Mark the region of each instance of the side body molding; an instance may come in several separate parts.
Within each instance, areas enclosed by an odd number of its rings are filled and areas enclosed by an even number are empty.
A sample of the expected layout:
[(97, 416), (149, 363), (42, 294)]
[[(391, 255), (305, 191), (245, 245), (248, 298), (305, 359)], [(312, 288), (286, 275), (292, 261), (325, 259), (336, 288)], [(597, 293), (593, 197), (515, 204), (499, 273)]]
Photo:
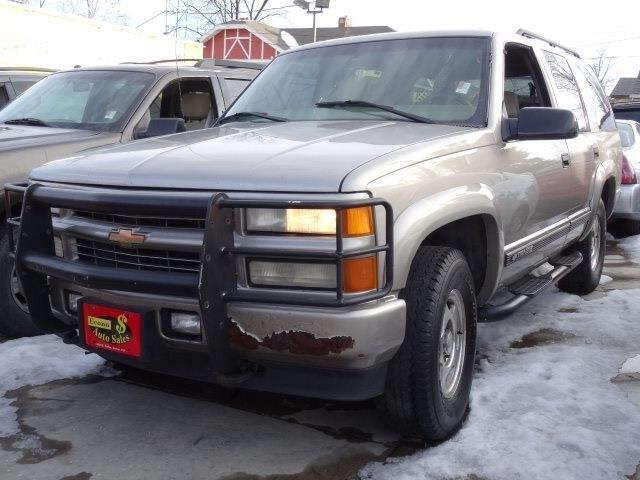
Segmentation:
[(411, 204), (396, 217), (394, 228), (395, 247), (394, 270), (394, 290), (400, 290), (405, 286), (414, 256), (424, 239), (439, 228), (458, 220), (475, 215), (483, 215), (487, 237), (487, 267), (484, 284), (477, 298), (480, 304), (488, 300), (496, 290), (502, 269), (502, 259), (504, 248), (504, 238), (500, 228), (501, 220), (495, 205), (495, 199), (492, 191), (486, 185), (475, 185), (463, 186), (436, 193)]

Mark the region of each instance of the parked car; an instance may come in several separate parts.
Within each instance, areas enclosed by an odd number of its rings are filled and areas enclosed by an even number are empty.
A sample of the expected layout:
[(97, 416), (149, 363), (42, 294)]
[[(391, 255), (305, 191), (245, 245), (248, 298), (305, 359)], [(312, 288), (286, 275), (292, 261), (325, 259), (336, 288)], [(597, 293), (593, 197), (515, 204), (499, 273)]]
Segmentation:
[(589, 68), (574, 52), (526, 31), (507, 36), (482, 31), (380, 34), (307, 45), (279, 55), (232, 105), (212, 130), (141, 141), (50, 163), (31, 172), (29, 186), (13, 186), (10, 190), (25, 195), (16, 255), (18, 272), (36, 326), (105, 358), (133, 367), (237, 387), (342, 400), (379, 398), (383, 411), (396, 429), (432, 440), (446, 439), (460, 426), (468, 407), (476, 344), (476, 322), (505, 316), (555, 282), (562, 291), (586, 295), (598, 286), (603, 265), (606, 227), (620, 183), (621, 145), (609, 101)]
[(51, 73), (55, 72), (55, 70), (37, 68), (15, 67), (0, 67), (0, 109), (1, 109), (26, 90), (33, 85)]
[[(14, 181), (24, 181), (32, 168), (49, 161), (78, 154), (93, 148), (182, 131), (198, 130), (210, 126), (257, 74), (263, 66), (247, 62), (201, 61), (195, 66), (176, 66), (175, 62), (163, 64), (124, 64), (115, 66), (91, 68), (79, 68), (50, 75), (0, 111), (0, 185)], [(13, 337), (38, 333), (29, 319), (27, 304), (11, 260), (7, 255), (8, 242), (4, 234), (4, 219), (0, 219), (0, 309), (3, 313), (0, 317), (0, 332)]]
[(640, 185), (635, 171), (640, 168), (640, 123), (633, 120), (617, 120), (616, 124), (620, 133), (624, 155), (622, 174), (621, 180), (622, 184), (610, 222), (609, 228), (612, 234), (617, 237), (633, 236), (640, 234)]
[(633, 120), (640, 123), (640, 102), (630, 102), (628, 103), (622, 103), (613, 105), (614, 112), (616, 119), (621, 120)]

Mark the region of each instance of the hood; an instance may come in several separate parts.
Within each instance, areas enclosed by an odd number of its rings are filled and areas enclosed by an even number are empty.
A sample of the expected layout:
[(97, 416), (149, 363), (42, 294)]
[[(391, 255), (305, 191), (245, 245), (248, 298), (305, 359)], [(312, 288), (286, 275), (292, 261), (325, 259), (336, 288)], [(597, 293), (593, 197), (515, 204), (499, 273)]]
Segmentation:
[(102, 133), (88, 130), (68, 129), (20, 125), (12, 125), (0, 124), (0, 151), (32, 147), (40, 145), (43, 146), (76, 141), (101, 135)]
[(411, 144), (457, 134), (471, 128), (413, 123), (401, 121), (306, 121), (267, 124), (239, 123), (203, 130), (135, 142), (49, 163), (32, 171), (32, 180), (90, 185), (237, 191), (310, 192), (338, 192), (342, 181), (354, 169), (374, 159)]

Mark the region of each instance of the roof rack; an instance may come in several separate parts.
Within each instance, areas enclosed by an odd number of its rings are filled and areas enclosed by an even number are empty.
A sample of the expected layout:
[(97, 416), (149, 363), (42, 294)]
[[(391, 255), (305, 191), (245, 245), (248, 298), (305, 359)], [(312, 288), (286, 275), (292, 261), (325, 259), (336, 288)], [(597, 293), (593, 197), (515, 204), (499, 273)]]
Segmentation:
[(525, 29), (518, 29), (516, 34), (528, 38), (539, 40), (549, 44), (553, 47), (559, 48), (576, 57), (581, 58), (580, 54), (573, 50), (547, 38)]
[(193, 67), (200, 68), (226, 67), (229, 68), (242, 68), (260, 70), (264, 69), (269, 62), (270, 61), (248, 60), (250, 61), (240, 60), (205, 59), (186, 58), (180, 59), (167, 59), (144, 62), (123, 62), (123, 64), (136, 65), (157, 65), (171, 63), (193, 62)]
[(251, 60), (247, 61), (243, 60), (233, 60), (211, 59), (201, 59), (194, 64), (195, 67), (208, 68), (216, 67), (243, 68), (259, 70), (264, 69), (270, 61), (266, 60), (265, 61)]

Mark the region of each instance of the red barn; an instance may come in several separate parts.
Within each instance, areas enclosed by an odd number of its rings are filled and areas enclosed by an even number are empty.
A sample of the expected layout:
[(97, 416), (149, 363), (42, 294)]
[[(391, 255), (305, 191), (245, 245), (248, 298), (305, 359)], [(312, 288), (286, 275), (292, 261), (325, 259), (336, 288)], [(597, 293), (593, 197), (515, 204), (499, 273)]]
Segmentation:
[[(217, 26), (201, 40), (204, 45), (203, 58), (239, 60), (271, 60), (280, 53), (296, 46), (313, 42), (313, 28), (290, 28), (280, 29), (258, 21), (244, 20), (235, 20)], [(317, 28), (317, 41), (346, 37), (395, 31), (387, 26), (352, 26), (348, 17), (341, 17), (337, 28)]]
[(279, 53), (294, 45), (288, 45), (283, 41), (280, 29), (255, 21), (234, 21), (219, 25), (201, 40), (204, 45), (203, 57), (217, 59), (250, 60), (271, 60)]

